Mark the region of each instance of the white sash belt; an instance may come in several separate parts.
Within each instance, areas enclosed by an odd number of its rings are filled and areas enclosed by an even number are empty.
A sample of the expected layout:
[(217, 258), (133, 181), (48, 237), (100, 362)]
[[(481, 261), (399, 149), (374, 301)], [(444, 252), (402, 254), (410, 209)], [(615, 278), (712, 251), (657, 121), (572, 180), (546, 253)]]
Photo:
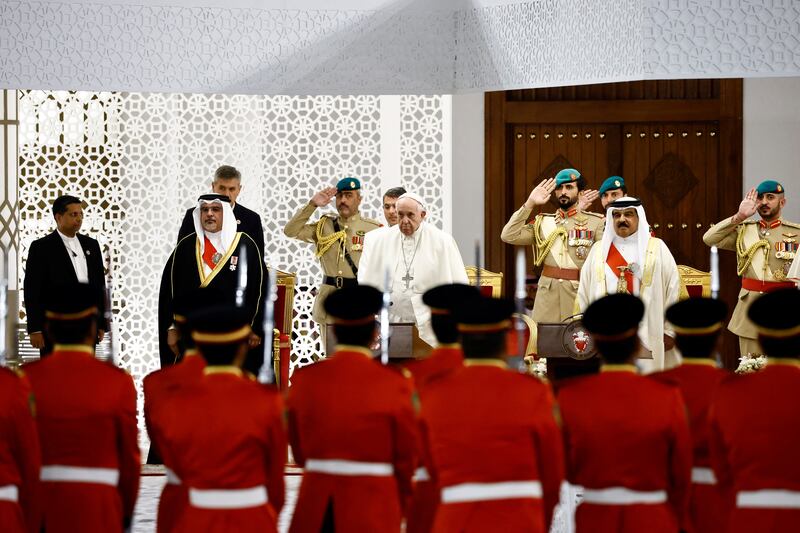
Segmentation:
[(15, 485), (8, 485), (4, 486), (0, 486), (0, 501), (18, 502), (18, 487)]
[(420, 482), (427, 481), (431, 480), (429, 473), (425, 467), (418, 467), (414, 473), (414, 481)]
[(583, 496), (583, 502), (587, 503), (605, 505), (655, 504), (664, 503), (668, 500), (666, 491), (638, 491), (629, 489), (622, 487), (612, 487), (603, 489), (584, 489)]
[(696, 484), (711, 485), (716, 485), (717, 481), (714, 473), (711, 468), (693, 467), (691, 474), (691, 479), (692, 483)]
[(762, 489), (764, 490), (746, 491), (737, 492), (736, 503), (737, 508), (759, 508), (782, 509), (800, 509), (800, 492), (796, 491), (777, 489)]
[(538, 499), (542, 497), (542, 487), (540, 481), (511, 481), (507, 482), (485, 483), (464, 483), (443, 488), (441, 494), (442, 503), (459, 503), (524, 498)]
[(81, 467), (58, 465), (48, 465), (42, 467), (40, 477), (42, 481), (60, 482), (81, 482), (117, 486), (119, 479), (119, 470), (111, 468), (89, 467)]
[(309, 472), (349, 476), (390, 476), (394, 474), (394, 469), (392, 464), (386, 463), (375, 463), (334, 459), (308, 459), (305, 464), (304, 471)]
[(263, 485), (246, 489), (201, 489), (189, 488), (189, 501), (190, 505), (196, 508), (221, 510), (226, 509), (241, 509), (260, 506), (266, 504), (268, 500), (266, 488)]
[(168, 467), (165, 466), (166, 482), (171, 485), (181, 485), (181, 480), (174, 471), (173, 471)]

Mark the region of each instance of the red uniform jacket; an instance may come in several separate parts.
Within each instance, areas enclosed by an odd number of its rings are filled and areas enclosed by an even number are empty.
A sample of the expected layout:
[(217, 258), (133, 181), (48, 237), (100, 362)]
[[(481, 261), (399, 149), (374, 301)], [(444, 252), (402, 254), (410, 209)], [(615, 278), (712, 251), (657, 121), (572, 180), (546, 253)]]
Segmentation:
[(761, 533), (798, 531), (800, 527), (800, 509), (737, 508), (735, 504), (737, 492), (769, 489), (800, 492), (800, 462), (798, 455), (800, 444), (800, 367), (796, 363), (783, 364), (770, 357), (767, 367), (758, 373), (727, 377), (718, 387), (710, 415), (710, 442), (712, 463), (721, 491), (733, 508), (729, 517), (728, 532), (757, 532)]
[(401, 502), (411, 495), (411, 480), (417, 454), (418, 432), (412, 401), (412, 381), (372, 360), (368, 349), (341, 346), (331, 358), (295, 371), (287, 398), (289, 437), (296, 463), (305, 469), (309, 460), (345, 460), (356, 464), (369, 463), (389, 464), (394, 475), (346, 475), (305, 471), (290, 529), (295, 532), (319, 531), (327, 510), (331, 504), (336, 531), (396, 532), (400, 530), (402, 515)]
[(500, 361), (492, 360), (463, 367), (441, 378), (421, 391), (423, 437), (433, 462), (432, 476), (443, 489), (468, 483), (541, 482), (542, 498), (515, 498), (439, 504), (433, 531), (517, 531), (544, 532), (548, 530), (563, 478), (563, 451), (560, 431), (554, 416), (555, 404), (549, 387), (535, 378), (510, 371)]
[(186, 487), (193, 489), (230, 491), (266, 486), (269, 502), (262, 505), (232, 509), (211, 509), (187, 505), (174, 527), (175, 532), (264, 532), (277, 531), (277, 516), (283, 506), (285, 497), (284, 472), (287, 455), (287, 444), (283, 421), (284, 408), (280, 394), (274, 387), (258, 384), (233, 367), (206, 367), (201, 378), (175, 392), (157, 416), (161, 421), (159, 430), (165, 455), (174, 465), (174, 470)]
[(649, 375), (653, 379), (676, 386), (680, 389), (689, 414), (689, 424), (693, 445), (693, 480), (689, 505), (689, 522), (694, 533), (724, 531), (724, 519), (728, 512), (717, 485), (703, 475), (711, 469), (708, 436), (709, 432), (708, 419), (712, 398), (719, 383), (729, 374), (725, 371), (715, 367), (714, 361), (707, 359), (697, 359), (685, 358), (682, 365), (677, 368)]
[(131, 376), (118, 368), (95, 359), (91, 348), (84, 346), (56, 346), (51, 356), (24, 366), (36, 398), (38, 431), (41, 443), (43, 468), (54, 466), (99, 468), (119, 471), (118, 485), (69, 481), (43, 481), (44, 527), (48, 533), (81, 531), (86, 533), (120, 531), (132, 518), (140, 481), (140, 456), (137, 438), (136, 392)]
[(616, 487), (643, 492), (666, 491), (668, 503), (636, 504), (602, 504), (582, 502), (576, 512), (576, 530), (603, 533), (675, 532), (686, 523), (691, 474), (692, 451), (685, 406), (678, 389), (635, 374), (633, 365), (605, 365), (599, 375), (574, 378), (560, 385), (557, 398), (561, 408), (568, 481), (588, 489), (607, 489)]
[(28, 387), (16, 374), (4, 368), (0, 368), (0, 488), (17, 487), (17, 503), (0, 497), (0, 521), (3, 531), (10, 533), (39, 533), (41, 521), (41, 507), (39, 485), (39, 474), (41, 463), (39, 441), (32, 412), (33, 405)]
[[(427, 454), (423, 454), (420, 459), (422, 477), (415, 476), (415, 481), (411, 503), (409, 508), (406, 529), (407, 533), (424, 533), (432, 530), (436, 511), (440, 501), (440, 489), (430, 475), (431, 466)], [(434, 349), (428, 357), (411, 362), (405, 367), (412, 373), (416, 387), (419, 390), (463, 365), (463, 352), (460, 345), (442, 345)]]
[[(145, 422), (151, 442), (166, 467), (174, 471), (174, 465), (170, 457), (165, 457), (162, 450), (162, 438), (160, 430), (162, 423), (160, 415), (164, 407), (168, 405), (172, 395), (183, 387), (199, 380), (205, 367), (205, 360), (194, 352), (187, 352), (182, 361), (178, 364), (161, 369), (146, 376), (143, 381), (143, 390), (145, 399), (144, 408)], [(158, 503), (157, 522), (157, 532), (168, 533), (172, 531), (177, 520), (188, 502), (186, 485), (168, 480), (163, 489)]]

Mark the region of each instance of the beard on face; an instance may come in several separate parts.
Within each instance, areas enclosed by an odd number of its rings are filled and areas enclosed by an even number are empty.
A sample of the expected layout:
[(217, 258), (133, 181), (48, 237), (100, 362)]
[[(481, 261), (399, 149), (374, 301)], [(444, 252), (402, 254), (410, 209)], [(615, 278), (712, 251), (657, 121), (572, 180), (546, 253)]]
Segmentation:
[(570, 198), (570, 197), (566, 195), (562, 195), (558, 197), (559, 206), (562, 208), (568, 208), (575, 204), (577, 200), (577, 198)]

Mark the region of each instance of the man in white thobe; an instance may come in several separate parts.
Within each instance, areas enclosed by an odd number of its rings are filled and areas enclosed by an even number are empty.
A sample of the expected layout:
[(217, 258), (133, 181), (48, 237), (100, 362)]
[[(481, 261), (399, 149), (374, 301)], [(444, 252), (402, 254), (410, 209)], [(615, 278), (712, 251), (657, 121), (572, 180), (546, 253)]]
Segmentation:
[(414, 193), (404, 193), (397, 201), (398, 224), (378, 232), (370, 232), (365, 236), (358, 274), (358, 283), (370, 285), (384, 291), (385, 272), (389, 270), (389, 289), (391, 293), (390, 321), (398, 323), (416, 323), (421, 340), (432, 346), (437, 342), (430, 326), (430, 310), (422, 301), (422, 295), (429, 289), (442, 284), (461, 283), (468, 284), (468, 279), (460, 253), (454, 239), (425, 220), (427, 213), (424, 200)]
[(581, 271), (577, 300), (578, 309), (583, 312), (590, 303), (608, 294), (627, 292), (641, 298), (645, 305), (645, 316), (639, 327), (639, 336), (644, 348), (652, 353), (653, 360), (638, 360), (643, 370), (649, 373), (678, 365), (677, 354), (672, 350), (674, 333), (665, 325), (665, 309), (677, 301), (680, 293), (680, 278), (676, 263), (670, 251), (662, 240), (651, 236), (645, 213), (639, 199), (623, 197), (608, 205), (606, 217), (606, 225), (602, 240), (594, 244)]

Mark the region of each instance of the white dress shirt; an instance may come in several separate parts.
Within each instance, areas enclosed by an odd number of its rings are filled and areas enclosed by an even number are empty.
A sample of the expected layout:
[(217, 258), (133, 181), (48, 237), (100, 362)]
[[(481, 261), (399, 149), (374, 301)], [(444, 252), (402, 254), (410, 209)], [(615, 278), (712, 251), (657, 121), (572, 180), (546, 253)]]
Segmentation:
[(69, 237), (57, 230), (69, 254), (77, 278), (80, 283), (89, 283), (87, 262), (84, 252), (77, 236), (73, 237)]

